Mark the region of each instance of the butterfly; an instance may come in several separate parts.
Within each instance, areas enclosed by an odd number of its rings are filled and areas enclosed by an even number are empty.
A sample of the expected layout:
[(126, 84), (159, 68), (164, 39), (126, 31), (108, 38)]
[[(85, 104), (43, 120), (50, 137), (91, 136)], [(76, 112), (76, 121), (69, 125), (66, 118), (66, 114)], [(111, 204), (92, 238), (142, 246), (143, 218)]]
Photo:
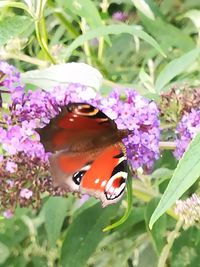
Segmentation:
[(101, 200), (103, 207), (115, 203), (121, 199), (125, 190), (128, 173), (126, 150), (124, 145), (122, 139), (128, 136), (130, 130), (118, 130), (115, 122), (108, 117), (101, 111), (97, 108), (87, 103), (70, 103), (61, 109), (59, 114), (48, 123), (44, 128), (37, 130), (40, 136), (40, 140), (46, 151), (53, 152), (49, 158), (50, 164), (50, 170), (54, 185), (59, 187), (67, 191), (76, 192), (83, 194), (88, 194)]

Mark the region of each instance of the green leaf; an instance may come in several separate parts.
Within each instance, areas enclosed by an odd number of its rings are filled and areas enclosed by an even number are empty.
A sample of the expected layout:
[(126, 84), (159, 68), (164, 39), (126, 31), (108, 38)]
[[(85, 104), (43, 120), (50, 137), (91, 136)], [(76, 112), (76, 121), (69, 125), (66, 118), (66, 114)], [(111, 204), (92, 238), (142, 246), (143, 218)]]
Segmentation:
[[(70, 63), (55, 65), (49, 67), (45, 69), (39, 70), (34, 70), (26, 72), (21, 74), (21, 79), (23, 83), (33, 84), (48, 91), (57, 86), (66, 86), (71, 83), (76, 83), (81, 84), (85, 86), (94, 88), (95, 90), (99, 90), (100, 86), (101, 86), (103, 77), (99, 71), (93, 67), (87, 64), (83, 63), (72, 62)], [(79, 75), (76, 74), (79, 73)]]
[(163, 90), (164, 86), (165, 86), (175, 77), (180, 74), (184, 71), (198, 58), (200, 51), (199, 47), (198, 49), (194, 49), (178, 58), (177, 58), (173, 60), (165, 66), (163, 70), (159, 74), (155, 83), (155, 88), (157, 92), (159, 92)]
[(172, 170), (168, 168), (163, 167), (156, 169), (151, 175), (151, 176), (154, 180), (155, 178), (155, 183), (157, 184), (161, 183), (160, 182), (156, 180), (161, 179), (163, 180), (171, 178), (172, 174), (173, 174), (173, 170)]
[(119, 34), (126, 33), (137, 36), (138, 37), (142, 39), (151, 45), (157, 50), (164, 56), (165, 56), (162, 50), (157, 42), (149, 35), (148, 34), (137, 27), (133, 25), (129, 25), (121, 24), (120, 25), (116, 25), (102, 26), (95, 29), (91, 30), (86, 33), (81, 35), (77, 38), (67, 47), (66, 52), (66, 57), (69, 57), (75, 49), (84, 44), (84, 42), (102, 36), (106, 36), (110, 34)]
[(0, 242), (0, 264), (3, 264), (6, 260), (8, 257), (10, 253), (9, 254), (9, 250), (7, 246)]
[(65, 0), (64, 3), (67, 8), (71, 10), (70, 11), (76, 14), (81, 17), (84, 17), (89, 25), (92, 27), (97, 27), (102, 25), (101, 17), (96, 6), (93, 1), (89, 0)]
[(200, 174), (200, 155), (199, 151), (200, 143), (200, 133), (198, 133), (194, 139), (191, 142), (188, 148), (179, 162), (175, 171), (161, 199), (150, 220), (149, 226), (151, 229), (153, 225), (162, 214), (173, 205), (190, 186), (199, 178)]
[(26, 238), (29, 236), (28, 228), (27, 227), (21, 219), (16, 219), (16, 217), (14, 215), (13, 218), (9, 219), (4, 218), (6, 219), (0, 221), (1, 226), (0, 227), (1, 229), (5, 229), (4, 230), (3, 232), (0, 232), (0, 239), (6, 246), (10, 247), (14, 247), (16, 246)]
[(61, 255), (61, 261), (63, 267), (81, 267), (85, 266), (87, 261), (92, 254), (95, 250), (100, 241), (104, 238), (106, 234), (101, 231), (109, 222), (116, 213), (120, 205), (114, 205), (104, 208), (98, 203), (83, 211), (76, 216), (72, 223), (69, 227), (63, 245)]
[(196, 227), (190, 227), (190, 228), (186, 230), (181, 232), (181, 233), (175, 241), (173, 245), (173, 249), (171, 250), (170, 265), (174, 267), (182, 267), (191, 266), (199, 267), (199, 261), (200, 241), (200, 232), (198, 228)]
[(144, 208), (143, 206), (141, 207), (134, 207), (131, 212), (129, 216), (125, 222), (118, 227), (117, 231), (121, 231), (122, 232), (127, 231), (128, 228), (132, 228), (133, 230), (133, 226), (138, 223), (142, 222), (144, 219)]
[[(63, 1), (61, 0), (57, 0), (60, 6), (64, 5), (64, 7), (68, 9), (67, 12), (68, 14), (69, 12), (69, 11), (82, 18), (86, 18), (85, 19), (90, 28), (95, 28), (101, 26), (103, 26), (103, 23), (99, 12), (95, 4), (94, 5), (94, 1), (88, 0), (67, 0)], [(110, 42), (109, 38), (106, 38), (106, 39), (109, 45), (110, 43)]]
[(141, 0), (132, 0), (133, 3), (137, 9), (141, 12), (147, 17), (152, 20), (156, 19), (155, 18), (154, 14), (151, 9), (149, 5), (145, 1)]
[(165, 244), (165, 240), (166, 222), (166, 215), (164, 215), (161, 217), (159, 219), (154, 225), (151, 231), (149, 228), (149, 221), (152, 214), (154, 210), (158, 203), (158, 199), (152, 199), (147, 205), (145, 213), (145, 218), (147, 230), (150, 234), (152, 238), (154, 246), (158, 254), (158, 256), (162, 249)]
[(0, 4), (0, 8), (7, 7), (12, 7), (22, 9), (29, 13), (30, 12), (28, 6), (23, 3), (21, 3), (13, 1), (12, 2), (10, 1), (3, 1), (1, 0)]
[(30, 27), (32, 23), (33, 23), (31, 19), (25, 16), (16, 16), (12, 17), (7, 17), (3, 20), (0, 21), (0, 46), (4, 45), (10, 40), (13, 38), (18, 37)]
[[(138, 262), (136, 266), (139, 267), (145, 267), (149, 266), (153, 267), (157, 267), (157, 256), (151, 243), (145, 240), (144, 244), (140, 248), (138, 252), (139, 255), (137, 256), (138, 258)], [(134, 266), (133, 263), (132, 266)], [(130, 264), (129, 266), (131, 266)]]
[(48, 267), (48, 265), (47, 261), (45, 257), (42, 257), (37, 255), (33, 255), (31, 258), (31, 260), (33, 263), (33, 267)]
[(162, 49), (166, 52), (168, 52), (170, 48), (176, 47), (183, 51), (183, 52), (187, 52), (195, 48), (195, 44), (191, 37), (178, 28), (173, 25), (166, 22), (160, 17), (157, 17), (156, 20), (152, 20), (141, 14), (140, 16), (143, 23), (145, 27), (145, 30), (155, 38), (159, 43)]
[(64, 220), (66, 216), (66, 212), (70, 203), (71, 203), (71, 199), (67, 198), (59, 197), (50, 197), (46, 202), (43, 207), (43, 211), (45, 215), (45, 227), (49, 241), (50, 241), (51, 246), (55, 246), (56, 240), (58, 239)]
[(200, 28), (200, 10), (194, 9), (195, 10), (190, 10), (183, 15), (183, 17), (191, 19), (191, 20), (194, 24), (199, 32)]

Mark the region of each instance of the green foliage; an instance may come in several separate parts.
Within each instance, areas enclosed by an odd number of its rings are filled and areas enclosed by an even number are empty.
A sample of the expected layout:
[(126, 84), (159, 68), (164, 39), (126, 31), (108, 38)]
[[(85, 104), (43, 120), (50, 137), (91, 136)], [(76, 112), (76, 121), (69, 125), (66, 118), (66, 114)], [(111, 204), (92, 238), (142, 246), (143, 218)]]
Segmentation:
[(144, 40), (148, 43), (152, 45), (154, 47), (163, 55), (164, 55), (157, 42), (149, 35), (145, 32), (136, 28), (134, 25), (130, 26), (121, 24), (122, 25), (112, 25), (99, 27), (94, 30), (86, 31), (88, 32), (78, 37), (75, 41), (70, 44), (66, 50), (66, 55), (68, 58), (71, 54), (73, 50), (74, 50), (85, 42), (92, 39), (97, 38), (95, 37), (105, 36), (109, 34), (117, 34), (126, 33), (131, 34)]
[(57, 0), (58, 5), (62, 5), (63, 4), (65, 8), (76, 15), (80, 16), (81, 18), (85, 18), (86, 22), (93, 28), (95, 28), (102, 25), (103, 24), (101, 18), (100, 14), (95, 4), (90, 0), (67, 0), (63, 2), (64, 1)]
[(9, 256), (9, 250), (7, 246), (0, 242), (0, 264), (4, 263)]
[(174, 246), (172, 252), (172, 256), (171, 260), (174, 267), (178, 267), (193, 266), (198, 267), (200, 266), (199, 259), (200, 239), (200, 237), (199, 230), (193, 227), (181, 233), (181, 234), (174, 243)]
[(150, 232), (149, 226), (149, 222), (152, 214), (158, 203), (158, 200), (156, 199), (152, 199), (148, 204), (146, 208), (145, 214), (145, 218), (147, 229), (152, 238), (156, 252), (159, 254), (162, 250), (166, 241), (165, 239), (166, 225), (167, 227), (166, 220), (166, 216), (165, 214), (158, 220), (156, 222), (151, 231)]
[(71, 198), (67, 199), (60, 197), (50, 197), (44, 204), (42, 212), (44, 212), (45, 222), (45, 227), (49, 241), (52, 247), (56, 245), (56, 241), (58, 238), (60, 234), (61, 228), (65, 219), (67, 213), (67, 209), (69, 208), (71, 203), (70, 199)]
[(108, 207), (103, 210), (99, 203), (98, 203), (79, 213), (69, 227), (62, 247), (61, 257), (62, 267), (74, 266), (75, 267), (84, 266), (86, 262), (95, 250), (100, 241), (102, 240), (105, 235), (102, 230), (108, 223), (112, 217), (116, 212), (118, 208), (118, 205)]
[(196, 135), (196, 136), (192, 141), (184, 154), (182, 158), (179, 162), (177, 167), (164, 193), (160, 201), (158, 206), (154, 212), (151, 218), (150, 223), (150, 227), (151, 229), (153, 225), (156, 220), (169, 208), (178, 200), (189, 187), (194, 184), (199, 177), (200, 175), (200, 155), (198, 151), (199, 151), (200, 139), (200, 133)]
[(168, 64), (165, 67), (158, 76), (156, 81), (155, 84), (155, 88), (157, 92), (159, 92), (174, 78), (178, 75), (187, 70), (189, 66), (195, 62), (199, 56), (200, 48), (189, 51), (191, 52), (186, 53), (182, 56), (173, 60)]
[(21, 16), (16, 16), (12, 17), (8, 17), (3, 20), (0, 20), (0, 46), (4, 45), (7, 43), (12, 39), (21, 35), (29, 28), (32, 23), (31, 19), (29, 17)]
[(150, 34), (152, 34), (156, 40), (158, 40), (163, 50), (166, 51), (171, 47), (174, 46), (178, 48), (184, 52), (188, 52), (187, 51), (195, 48), (195, 44), (192, 39), (191, 37), (190, 37), (185, 33), (173, 25), (166, 22), (160, 17), (154, 20), (153, 21), (143, 16), (141, 16), (142, 21), (145, 27)]

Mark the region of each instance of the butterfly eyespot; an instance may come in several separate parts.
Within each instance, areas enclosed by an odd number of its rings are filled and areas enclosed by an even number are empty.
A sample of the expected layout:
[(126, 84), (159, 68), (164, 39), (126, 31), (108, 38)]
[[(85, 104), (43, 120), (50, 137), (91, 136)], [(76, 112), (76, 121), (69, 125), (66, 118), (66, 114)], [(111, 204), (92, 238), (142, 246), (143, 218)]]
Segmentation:
[(84, 170), (77, 172), (73, 175), (72, 180), (73, 180), (75, 184), (80, 185), (82, 178), (86, 172), (87, 171), (82, 171)]
[(122, 177), (118, 177), (120, 178), (116, 178), (113, 182), (112, 186), (115, 188), (119, 188), (123, 183), (125, 183), (126, 180)]
[(104, 192), (107, 200), (114, 200), (114, 199), (119, 197), (124, 192), (126, 184), (127, 174), (126, 172), (119, 172), (121, 173), (117, 173), (113, 176), (112, 176), (107, 184)]
[(80, 185), (82, 179), (85, 173), (90, 169), (92, 162), (88, 162), (81, 170), (73, 174), (72, 179), (73, 180), (75, 184)]

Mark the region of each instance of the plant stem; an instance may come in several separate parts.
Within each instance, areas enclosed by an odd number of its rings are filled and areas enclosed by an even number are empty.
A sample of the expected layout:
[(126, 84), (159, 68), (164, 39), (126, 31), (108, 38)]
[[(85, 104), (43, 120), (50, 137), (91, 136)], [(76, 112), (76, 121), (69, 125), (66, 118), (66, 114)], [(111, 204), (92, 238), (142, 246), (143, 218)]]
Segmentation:
[(176, 238), (178, 237), (180, 229), (181, 229), (182, 225), (182, 221), (179, 220), (176, 225), (175, 230), (170, 233), (167, 239), (167, 243), (162, 250), (161, 254), (158, 261), (158, 267), (164, 267), (166, 266), (166, 262), (169, 255), (171, 249)]
[(58, 10), (56, 10), (55, 13), (56, 16), (60, 21), (63, 25), (68, 31), (72, 36), (74, 38), (78, 37), (79, 35), (78, 31), (73, 27), (71, 23), (70, 23), (62, 12)]
[(56, 62), (55, 60), (50, 53), (48, 48), (47, 41), (47, 35), (45, 23), (44, 16), (42, 8), (42, 1), (40, 1), (39, 11), (36, 18), (35, 23), (36, 36), (39, 44), (44, 53), (50, 61), (51, 63), (56, 64)]
[(159, 142), (159, 147), (160, 149), (171, 150), (175, 150), (176, 146), (175, 142), (164, 141), (160, 141), (162, 142)]
[(102, 61), (103, 52), (104, 46), (104, 37), (100, 37), (99, 40), (98, 55), (98, 60), (101, 61)]
[[(84, 49), (86, 56), (87, 63), (90, 65), (92, 65), (91, 59), (91, 55), (88, 41), (85, 41), (84, 44)], [(86, 20), (83, 18), (82, 17), (80, 27), (83, 34), (86, 33)]]
[[(101, 61), (102, 61), (104, 46), (104, 39), (105, 41), (104, 37), (100, 37), (99, 40), (98, 55), (98, 60)], [(103, 0), (101, 4), (102, 12), (103, 13), (105, 13), (103, 14), (107, 13), (109, 5), (108, 0)], [(102, 19), (102, 23), (105, 25), (104, 21)]]
[(19, 54), (13, 53), (7, 53), (9, 54), (5, 57), (8, 58), (6, 59), (11, 58), (19, 60), (33, 64), (38, 66), (43, 67), (47, 66), (47, 62), (39, 59), (38, 58), (34, 58), (24, 54), (20, 53)]

